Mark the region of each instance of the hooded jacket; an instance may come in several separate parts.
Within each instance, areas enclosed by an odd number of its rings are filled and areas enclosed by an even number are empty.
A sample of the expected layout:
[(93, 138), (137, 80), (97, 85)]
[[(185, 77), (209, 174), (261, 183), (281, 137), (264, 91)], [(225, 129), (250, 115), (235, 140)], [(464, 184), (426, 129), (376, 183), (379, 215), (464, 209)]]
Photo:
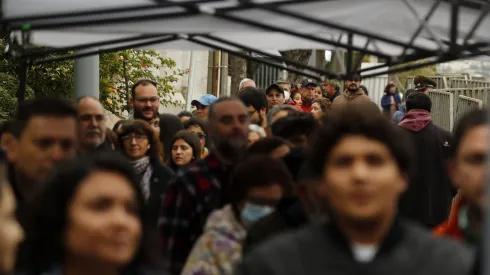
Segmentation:
[(367, 102), (371, 102), (371, 100), (365, 93), (362, 89), (358, 89), (355, 93), (350, 93), (346, 90), (341, 93), (341, 95), (337, 96), (334, 100), (332, 104), (332, 108), (334, 109), (344, 105), (348, 103), (356, 103)]
[(188, 258), (183, 270), (182, 275), (224, 275), (233, 274), (234, 268), (238, 264), (242, 257), (242, 243), (245, 239), (246, 235), (246, 230), (236, 218), (233, 209), (231, 205), (227, 205), (222, 208), (213, 212), (208, 219), (203, 233), (197, 241)]
[(419, 222), (431, 228), (445, 221), (448, 216), (451, 205), (452, 199), (455, 193), (448, 175), (447, 164), (452, 144), (452, 135), (448, 132), (432, 123), (430, 113), (425, 110), (414, 109), (409, 111), (398, 125), (407, 131), (413, 141), (415, 158), (415, 169), (410, 178), (408, 187), (406, 191), (402, 196), (399, 209), (400, 213), (406, 217)]

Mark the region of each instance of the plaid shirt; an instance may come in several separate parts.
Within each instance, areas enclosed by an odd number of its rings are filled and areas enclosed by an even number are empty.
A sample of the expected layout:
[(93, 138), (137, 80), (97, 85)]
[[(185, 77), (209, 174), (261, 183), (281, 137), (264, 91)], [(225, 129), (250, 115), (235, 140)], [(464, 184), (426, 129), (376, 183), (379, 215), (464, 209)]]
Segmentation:
[(189, 166), (188, 169), (178, 174), (176, 179), (170, 184), (164, 196), (162, 210), (159, 222), (159, 230), (162, 238), (165, 266), (170, 273), (177, 275), (181, 273), (188, 256), (195, 243), (202, 233), (208, 216), (211, 212), (227, 203), (227, 199), (224, 196), (229, 179), (231, 167), (222, 165), (214, 155), (210, 154), (207, 158)]

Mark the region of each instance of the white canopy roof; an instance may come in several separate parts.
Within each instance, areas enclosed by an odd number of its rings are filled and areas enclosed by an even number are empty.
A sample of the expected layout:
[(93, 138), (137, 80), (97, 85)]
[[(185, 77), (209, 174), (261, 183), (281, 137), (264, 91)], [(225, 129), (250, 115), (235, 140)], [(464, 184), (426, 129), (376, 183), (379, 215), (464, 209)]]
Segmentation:
[[(12, 30), (30, 30), (32, 43), (54, 47), (67, 47), (146, 35), (160, 35), (175, 34), (180, 35), (170, 42), (137, 47), (147, 49), (209, 50), (217, 48), (234, 52), (249, 48), (263, 51), (301, 49), (330, 49), (348, 47), (387, 59), (400, 56), (405, 53), (427, 58), (449, 50), (452, 26), (457, 26), (456, 36), (458, 44), (490, 43), (490, 20), (488, 3), (477, 6), (461, 5), (457, 7), (458, 21), (453, 21), (451, 1), (430, 0), (257, 0), (246, 3), (230, 0), (205, 0), (201, 1), (189, 0), (162, 1), (158, 0), (3, 0), (4, 20), (8, 21)], [(97, 45), (97, 48), (112, 48), (114, 44), (109, 46)], [(425, 26), (420, 27), (426, 18)]]

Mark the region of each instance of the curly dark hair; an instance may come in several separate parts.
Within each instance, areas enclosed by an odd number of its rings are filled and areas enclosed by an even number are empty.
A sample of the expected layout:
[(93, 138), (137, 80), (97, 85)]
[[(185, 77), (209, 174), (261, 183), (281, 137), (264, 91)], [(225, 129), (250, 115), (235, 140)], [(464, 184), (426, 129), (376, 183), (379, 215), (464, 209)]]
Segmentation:
[(312, 104), (317, 103), (319, 104), (321, 109), (323, 113), (327, 113), (332, 110), (332, 103), (329, 99), (325, 98), (317, 98), (319, 99), (314, 99), (312, 102)]
[(123, 123), (118, 133), (117, 132), (118, 138), (118, 146), (119, 144), (118, 150), (122, 152), (126, 156), (125, 150), (123, 147), (123, 142), (122, 138), (126, 135), (131, 134), (139, 134), (147, 136), (150, 146), (148, 153), (149, 157), (160, 159), (158, 160), (162, 161), (162, 150), (160, 142), (150, 125), (144, 120), (137, 119), (135, 120), (130, 120)]

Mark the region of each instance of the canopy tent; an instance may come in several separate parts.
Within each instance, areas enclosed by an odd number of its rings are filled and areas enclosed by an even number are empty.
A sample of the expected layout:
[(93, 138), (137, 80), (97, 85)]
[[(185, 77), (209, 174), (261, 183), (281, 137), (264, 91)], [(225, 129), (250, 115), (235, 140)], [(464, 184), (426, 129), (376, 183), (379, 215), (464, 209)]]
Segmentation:
[[(362, 73), (363, 77), (368, 77), (415, 68), (462, 58), (470, 58), (490, 52), (490, 28), (489, 3), (483, 0), (256, 0), (241, 1), (225, 0), (85, 0), (81, 1), (53, 0), (1, 0), (1, 22), (6, 24), (11, 32), (11, 50), (29, 64), (57, 61), (66, 58), (74, 58), (129, 48), (165, 50), (222, 50), (315, 78), (340, 78), (353, 73)], [(339, 74), (301, 64), (270, 53), (271, 50), (288, 50), (293, 49), (344, 49), (348, 51), (346, 70)], [(360, 60), (353, 60), (353, 50), (382, 58), (386, 65), (358, 70), (353, 69)], [(66, 50), (82, 51), (73, 55), (54, 59), (41, 59), (47, 52), (66, 52)], [(25, 47), (28, 43), (51, 47), (48, 51), (31, 50)], [(390, 69), (387, 65), (391, 66), (424, 59), (419, 63)], [(255, 57), (244, 52), (269, 57), (270, 62)]]

